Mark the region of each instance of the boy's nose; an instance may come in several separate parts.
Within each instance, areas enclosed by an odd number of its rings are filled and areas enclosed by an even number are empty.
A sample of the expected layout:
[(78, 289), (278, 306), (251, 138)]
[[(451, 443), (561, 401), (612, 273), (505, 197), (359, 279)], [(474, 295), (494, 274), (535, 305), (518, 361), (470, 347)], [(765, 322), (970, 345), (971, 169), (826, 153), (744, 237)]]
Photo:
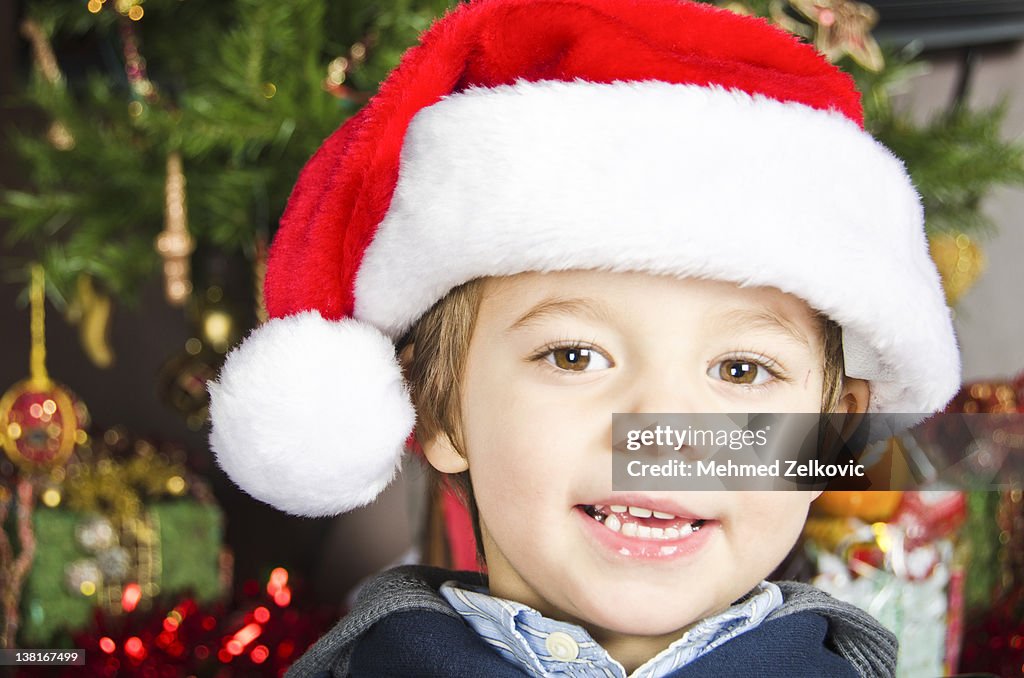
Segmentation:
[(637, 376), (630, 388), (626, 391), (620, 412), (629, 413), (688, 413), (704, 411), (699, 404), (700, 399), (697, 394), (697, 386), (674, 370), (663, 368), (649, 370)]

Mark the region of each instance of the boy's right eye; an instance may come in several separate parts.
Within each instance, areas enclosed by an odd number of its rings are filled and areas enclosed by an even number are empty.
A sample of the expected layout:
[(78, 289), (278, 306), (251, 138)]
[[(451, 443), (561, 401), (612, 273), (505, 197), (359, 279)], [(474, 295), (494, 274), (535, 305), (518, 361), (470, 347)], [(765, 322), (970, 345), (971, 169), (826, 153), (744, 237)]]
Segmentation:
[(610, 359), (594, 347), (572, 344), (545, 347), (535, 358), (542, 359), (560, 370), (574, 372), (582, 372), (609, 369), (612, 365)]

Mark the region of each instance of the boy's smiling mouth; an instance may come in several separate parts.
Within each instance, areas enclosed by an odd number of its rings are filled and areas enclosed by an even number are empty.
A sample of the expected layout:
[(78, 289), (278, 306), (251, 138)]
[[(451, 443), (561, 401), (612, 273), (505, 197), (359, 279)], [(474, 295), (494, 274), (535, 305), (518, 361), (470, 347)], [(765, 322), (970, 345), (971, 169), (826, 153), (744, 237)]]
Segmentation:
[(693, 555), (699, 552), (721, 525), (717, 519), (699, 514), (676, 503), (641, 495), (617, 495), (603, 498), (597, 503), (576, 504), (573, 508), (584, 530), (595, 542), (619, 557), (662, 560)]
[(667, 541), (675, 540), (700, 530), (708, 521), (704, 519), (680, 517), (673, 514), (630, 505), (580, 505), (579, 508), (610, 531), (620, 533), (624, 536)]

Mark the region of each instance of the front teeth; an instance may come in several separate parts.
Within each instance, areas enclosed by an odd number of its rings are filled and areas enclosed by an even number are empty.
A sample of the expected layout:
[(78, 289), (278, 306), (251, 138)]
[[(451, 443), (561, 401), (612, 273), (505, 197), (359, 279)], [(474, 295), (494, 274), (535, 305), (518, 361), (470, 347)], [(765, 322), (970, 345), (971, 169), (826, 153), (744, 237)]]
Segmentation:
[(678, 517), (673, 514), (639, 507), (622, 505), (610, 505), (608, 508), (614, 513), (627, 513), (635, 517), (644, 518), (654, 517), (669, 520)]
[(667, 513), (639, 507), (620, 505), (596, 505), (588, 507), (587, 512), (596, 520), (612, 531), (631, 537), (638, 537), (646, 539), (667, 540), (679, 539), (699, 530), (705, 521), (699, 520), (693, 522), (666, 528), (649, 526), (626, 520), (625, 515), (641, 518), (648, 518), (653, 517), (665, 520), (675, 520), (677, 516)]
[[(615, 533), (620, 533), (628, 537), (638, 537), (642, 539), (657, 539), (665, 541), (676, 539), (695, 533), (704, 520), (697, 520), (693, 522), (687, 522), (677, 527), (654, 527), (633, 522), (627, 522), (613, 513), (606, 516), (599, 513), (591, 513), (596, 520)], [(617, 511), (617, 513), (626, 513), (626, 511)], [(613, 509), (618, 507), (609, 507)]]

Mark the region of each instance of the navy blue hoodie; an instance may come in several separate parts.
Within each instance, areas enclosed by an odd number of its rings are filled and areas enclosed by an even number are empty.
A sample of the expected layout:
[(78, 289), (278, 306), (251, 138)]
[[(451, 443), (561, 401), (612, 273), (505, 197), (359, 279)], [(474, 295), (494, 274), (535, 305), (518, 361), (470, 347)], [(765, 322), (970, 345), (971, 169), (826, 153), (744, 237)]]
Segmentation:
[[(353, 610), (291, 666), (285, 678), (342, 678), (455, 677), (520, 678), (529, 675), (488, 647), (437, 592), (439, 585), (452, 578), (470, 585), (486, 584), (481, 575), (419, 566), (406, 566), (383, 573), (364, 587)], [(758, 626), (743, 633), (674, 672), (667, 678), (705, 678), (725, 676), (786, 676), (792, 678), (882, 678), (895, 675), (897, 645), (895, 637), (862, 610), (836, 600), (816, 588), (793, 582), (779, 582), (785, 602)]]

